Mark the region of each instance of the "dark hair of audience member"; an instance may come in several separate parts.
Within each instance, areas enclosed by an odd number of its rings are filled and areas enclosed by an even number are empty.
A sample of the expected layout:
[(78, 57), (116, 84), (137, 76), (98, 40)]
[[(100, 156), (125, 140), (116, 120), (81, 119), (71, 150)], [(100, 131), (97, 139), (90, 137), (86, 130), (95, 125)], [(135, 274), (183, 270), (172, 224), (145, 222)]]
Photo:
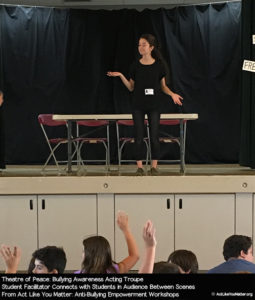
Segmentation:
[(55, 269), (57, 270), (59, 274), (64, 273), (65, 268), (66, 264), (67, 261), (65, 252), (64, 252), (63, 248), (58, 247), (54, 246), (47, 246), (37, 250), (32, 254), (32, 258), (29, 264), (28, 271), (28, 273), (32, 273), (32, 272), (34, 268), (35, 260), (37, 259), (43, 263), (47, 268), (49, 272), (53, 271)]
[(231, 258), (236, 258), (240, 255), (241, 251), (244, 251), (245, 254), (247, 254), (249, 249), (252, 245), (252, 240), (250, 237), (241, 235), (233, 235), (231, 236), (225, 240), (223, 248), (223, 254), (224, 258), (226, 261)]
[(81, 272), (82, 273), (93, 273), (97, 274), (102, 273), (116, 273), (116, 271), (114, 267), (113, 266), (113, 262), (112, 258), (110, 245), (108, 241), (104, 237), (100, 236), (92, 236), (94, 237), (90, 237), (83, 240), (84, 252), (84, 259), (82, 263)]
[(168, 262), (171, 262), (178, 265), (185, 273), (198, 273), (198, 263), (196, 255), (191, 251), (187, 250), (185, 250), (179, 249), (181, 250), (177, 250), (171, 253), (168, 259)]
[(180, 270), (178, 266), (179, 265), (177, 265), (173, 263), (161, 261), (154, 264), (153, 273), (159, 273), (157, 274), (163, 273), (176, 274), (180, 274)]

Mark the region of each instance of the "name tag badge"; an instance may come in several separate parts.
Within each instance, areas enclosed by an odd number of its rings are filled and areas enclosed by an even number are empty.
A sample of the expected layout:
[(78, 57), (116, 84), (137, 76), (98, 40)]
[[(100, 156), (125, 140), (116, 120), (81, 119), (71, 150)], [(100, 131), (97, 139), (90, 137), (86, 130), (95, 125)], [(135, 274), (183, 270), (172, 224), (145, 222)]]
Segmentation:
[(145, 95), (154, 95), (154, 89), (145, 89)]

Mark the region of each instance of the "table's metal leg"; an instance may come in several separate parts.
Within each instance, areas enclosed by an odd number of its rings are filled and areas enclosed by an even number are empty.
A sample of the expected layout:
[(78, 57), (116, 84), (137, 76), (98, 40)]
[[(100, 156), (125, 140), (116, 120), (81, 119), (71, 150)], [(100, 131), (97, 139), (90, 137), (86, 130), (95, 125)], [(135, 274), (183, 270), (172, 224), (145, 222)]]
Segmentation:
[(107, 168), (107, 172), (111, 171), (110, 170), (110, 123), (109, 123), (106, 128), (107, 132), (107, 152), (106, 156), (107, 162), (106, 161)]
[(180, 120), (180, 172), (183, 173), (185, 172), (185, 149), (184, 132), (184, 120)]
[(68, 125), (68, 131), (67, 129), (68, 133), (68, 168), (67, 172), (70, 173), (72, 172), (72, 160), (71, 155), (72, 157), (72, 121), (70, 120), (67, 121)]

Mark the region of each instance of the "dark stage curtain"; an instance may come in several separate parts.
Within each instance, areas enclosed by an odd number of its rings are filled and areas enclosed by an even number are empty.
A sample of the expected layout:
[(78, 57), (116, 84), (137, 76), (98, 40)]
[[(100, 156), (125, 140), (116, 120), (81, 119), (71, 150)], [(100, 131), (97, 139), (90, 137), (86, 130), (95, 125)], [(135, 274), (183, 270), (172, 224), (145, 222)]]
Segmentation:
[[(4, 137), (5, 132), (3, 118), (4, 120), (3, 113), (3, 106), (1, 106), (0, 109), (0, 169), (4, 169), (5, 167), (5, 135)], [(3, 88), (3, 54), (1, 44), (2, 46), (2, 28), (1, 30), (2, 25), (1, 18), (0, 21), (0, 89), (2, 92)]]
[[(163, 9), (138, 11), (125, 9), (109, 11), (103, 10), (89, 10), (10, 7), (4, 6), (0, 8), (1, 26), (1, 41), (0, 50), (3, 55), (3, 65), (1, 72), (5, 94), (5, 107), (6, 159), (7, 163), (43, 163), (49, 153), (37, 120), (38, 113), (131, 113), (131, 95), (118, 78), (110, 78), (105, 75), (108, 70), (120, 71), (128, 76), (130, 63), (138, 57), (137, 47), (139, 36), (143, 33), (153, 33), (158, 39), (169, 69), (169, 86), (184, 97), (184, 104), (182, 108), (175, 107), (170, 98), (162, 93), (161, 102), (161, 112), (199, 113), (199, 120), (188, 122), (186, 153), (186, 163), (233, 163), (238, 161), (239, 149), (240, 118), (239, 114), (240, 104), (240, 20), (241, 6), (240, 2), (222, 4), (179, 7), (169, 10)], [(116, 148), (112, 145), (111, 162), (117, 162)], [(162, 148), (162, 157), (166, 158), (170, 150)], [(113, 126), (111, 132), (115, 144)]]
[(3, 54), (3, 65), (1, 77), (3, 77), (3, 88), (5, 95), (4, 111), (5, 135), (5, 154), (7, 163), (17, 163), (26, 164), (39, 162), (43, 160), (48, 153), (48, 149), (39, 127), (37, 119), (38, 114), (43, 113), (53, 112), (63, 103), (59, 102), (64, 85), (65, 76), (66, 47), (68, 32), (68, 20), (69, 14), (68, 10), (64, 10), (49, 8), (28, 7), (16, 6), (0, 6), (1, 30), (1, 51)]
[(217, 163), (223, 162), (228, 163), (237, 161), (239, 149), (240, 118), (239, 114), (240, 104), (240, 88), (239, 84), (240, 78), (240, 2), (219, 5), (182, 7), (174, 10), (164, 11), (165, 36), (173, 77), (173, 89), (183, 95), (185, 100), (183, 108), (184, 113), (195, 112), (199, 114), (199, 121), (188, 123), (187, 144), (187, 159), (192, 162)]
[[(240, 160), (240, 164), (246, 166), (253, 168), (255, 168), (255, 77), (254, 73), (243, 71), (242, 76), (241, 119), (241, 139)], [(252, 35), (255, 34), (255, 4), (254, 0), (246, 0), (242, 2), (242, 61), (243, 59), (255, 61), (255, 45), (252, 44)]]

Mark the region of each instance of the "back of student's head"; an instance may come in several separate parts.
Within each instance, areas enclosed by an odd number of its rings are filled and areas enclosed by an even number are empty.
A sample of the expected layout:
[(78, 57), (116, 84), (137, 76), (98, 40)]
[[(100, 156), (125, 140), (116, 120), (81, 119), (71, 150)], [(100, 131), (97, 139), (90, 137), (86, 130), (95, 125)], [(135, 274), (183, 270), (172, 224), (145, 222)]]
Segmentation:
[(32, 272), (34, 263), (36, 259), (42, 262), (47, 268), (49, 272), (51, 272), (55, 269), (59, 273), (64, 273), (65, 268), (67, 260), (66, 255), (63, 249), (55, 246), (47, 246), (37, 250), (32, 254), (32, 258), (30, 262), (28, 271)]
[(225, 240), (223, 248), (223, 254), (224, 258), (226, 261), (231, 258), (238, 258), (241, 253), (242, 250), (246, 255), (248, 253), (248, 249), (252, 246), (252, 240), (250, 237), (241, 235), (232, 235)]
[(161, 262), (154, 263), (153, 273), (163, 273), (180, 274), (180, 270), (178, 266), (176, 264), (168, 262), (160, 261)]
[(106, 272), (116, 273), (116, 271), (113, 267), (112, 264), (113, 264), (110, 245), (108, 241), (104, 237), (100, 236), (92, 236), (94, 237), (90, 237), (83, 240), (84, 252), (84, 259), (82, 263), (82, 272), (85, 273), (108, 273)]
[(186, 273), (197, 273), (198, 271), (198, 263), (196, 255), (191, 251), (187, 250), (185, 250), (179, 249), (181, 250), (177, 250), (171, 253), (168, 259), (168, 262), (171, 262), (177, 265)]

